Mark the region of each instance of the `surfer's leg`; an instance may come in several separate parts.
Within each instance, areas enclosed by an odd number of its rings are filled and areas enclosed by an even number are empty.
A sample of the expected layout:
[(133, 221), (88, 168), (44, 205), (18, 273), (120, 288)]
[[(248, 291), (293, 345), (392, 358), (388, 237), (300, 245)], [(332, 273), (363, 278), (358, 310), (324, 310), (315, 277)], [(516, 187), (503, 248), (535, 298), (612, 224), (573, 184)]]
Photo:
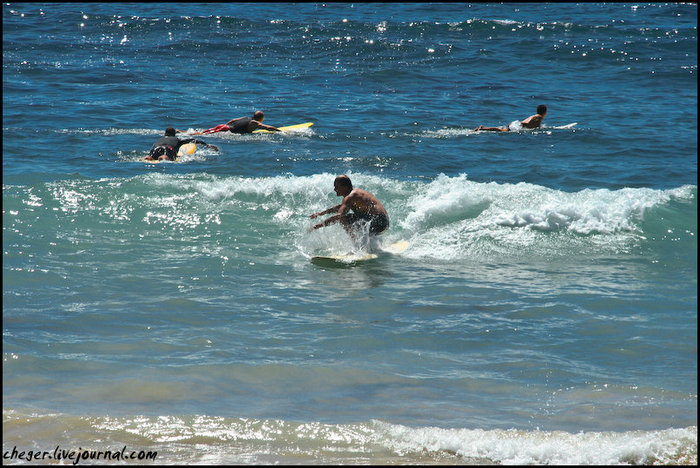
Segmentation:
[(205, 130), (200, 133), (205, 134), (215, 133), (223, 131), (227, 131), (231, 128), (226, 124), (222, 124), (206, 130)]

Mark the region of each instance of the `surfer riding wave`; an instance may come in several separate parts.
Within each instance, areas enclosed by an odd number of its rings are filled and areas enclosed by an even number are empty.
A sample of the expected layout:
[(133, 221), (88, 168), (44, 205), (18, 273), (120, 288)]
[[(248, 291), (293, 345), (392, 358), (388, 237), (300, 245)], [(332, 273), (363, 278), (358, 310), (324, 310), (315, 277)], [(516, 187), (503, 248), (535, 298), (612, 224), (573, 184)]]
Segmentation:
[[(310, 230), (328, 226), (337, 222), (341, 223), (351, 238), (355, 240), (356, 231), (361, 223), (369, 223), (369, 235), (374, 236), (383, 234), (389, 227), (389, 219), (387, 211), (375, 196), (361, 188), (354, 188), (350, 179), (347, 175), (339, 175), (334, 182), (334, 189), (337, 195), (343, 197), (341, 204), (310, 215), (311, 219), (334, 212), (338, 213), (328, 218), (322, 222), (314, 225)], [(352, 208), (353, 212), (349, 213)]]

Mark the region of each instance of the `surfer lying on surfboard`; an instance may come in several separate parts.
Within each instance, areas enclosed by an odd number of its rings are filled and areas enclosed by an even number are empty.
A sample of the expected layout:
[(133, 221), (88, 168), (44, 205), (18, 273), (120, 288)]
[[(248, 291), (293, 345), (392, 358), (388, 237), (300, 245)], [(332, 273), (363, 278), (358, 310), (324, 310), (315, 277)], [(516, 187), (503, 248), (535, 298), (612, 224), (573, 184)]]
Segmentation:
[(215, 146), (194, 138), (180, 139), (175, 136), (176, 132), (176, 129), (172, 127), (168, 127), (165, 131), (164, 136), (160, 138), (155, 142), (150, 151), (148, 156), (143, 159), (148, 160), (167, 160), (174, 161), (176, 158), (180, 147), (185, 144), (193, 142), (218, 151), (220, 149)]
[[(338, 213), (328, 218), (324, 221), (313, 226), (309, 230), (316, 229), (340, 222), (354, 241), (355, 233), (353, 228), (360, 222), (369, 222), (369, 235), (379, 235), (385, 232), (389, 226), (389, 218), (386, 210), (376, 197), (363, 189), (354, 188), (349, 177), (345, 175), (339, 175), (334, 182), (334, 189), (337, 195), (343, 197), (341, 204), (310, 215), (311, 219), (334, 212)], [(354, 213), (347, 213), (352, 209)]]
[(511, 126), (515, 124), (516, 128), (518, 124), (523, 128), (533, 129), (540, 127), (541, 124), (547, 112), (547, 107), (543, 103), (537, 107), (537, 113), (521, 121), (516, 121), (505, 127), (486, 127), (482, 125), (474, 129), (474, 131), (496, 131), (503, 132), (511, 130)]
[(279, 128), (263, 124), (264, 114), (262, 111), (256, 111), (252, 117), (242, 117), (231, 120), (224, 124), (219, 125), (201, 132), (193, 133), (193, 135), (198, 135), (215, 133), (225, 131), (229, 131), (232, 133), (240, 134), (251, 133), (256, 130), (261, 129), (271, 131), (281, 131)]

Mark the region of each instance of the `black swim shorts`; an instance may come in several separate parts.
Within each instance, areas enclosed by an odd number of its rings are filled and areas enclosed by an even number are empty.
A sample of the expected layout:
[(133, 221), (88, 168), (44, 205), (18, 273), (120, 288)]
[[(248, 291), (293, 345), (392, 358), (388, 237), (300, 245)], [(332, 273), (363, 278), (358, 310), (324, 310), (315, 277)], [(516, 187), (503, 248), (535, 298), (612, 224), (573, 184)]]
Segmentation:
[(383, 233), (389, 226), (389, 221), (388, 216), (381, 214), (370, 215), (366, 214), (359, 214), (353, 212), (346, 215), (349, 224), (354, 224), (361, 221), (369, 222), (369, 233), (375, 235)]
[(156, 159), (162, 155), (166, 155), (170, 160), (174, 160), (176, 157), (176, 153), (173, 147), (169, 146), (159, 146), (151, 149), (150, 156)]

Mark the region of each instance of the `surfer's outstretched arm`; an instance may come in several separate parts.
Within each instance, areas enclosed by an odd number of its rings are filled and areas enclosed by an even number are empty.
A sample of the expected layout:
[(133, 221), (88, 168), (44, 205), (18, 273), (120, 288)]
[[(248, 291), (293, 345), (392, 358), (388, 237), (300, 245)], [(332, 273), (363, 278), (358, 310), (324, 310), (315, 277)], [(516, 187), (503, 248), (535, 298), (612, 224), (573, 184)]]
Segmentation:
[(337, 212), (343, 204), (340, 204), (333, 207), (327, 209), (320, 212), (315, 213), (311, 215), (310, 214), (310, 219), (314, 219), (319, 216), (320, 216), (333, 212)]

